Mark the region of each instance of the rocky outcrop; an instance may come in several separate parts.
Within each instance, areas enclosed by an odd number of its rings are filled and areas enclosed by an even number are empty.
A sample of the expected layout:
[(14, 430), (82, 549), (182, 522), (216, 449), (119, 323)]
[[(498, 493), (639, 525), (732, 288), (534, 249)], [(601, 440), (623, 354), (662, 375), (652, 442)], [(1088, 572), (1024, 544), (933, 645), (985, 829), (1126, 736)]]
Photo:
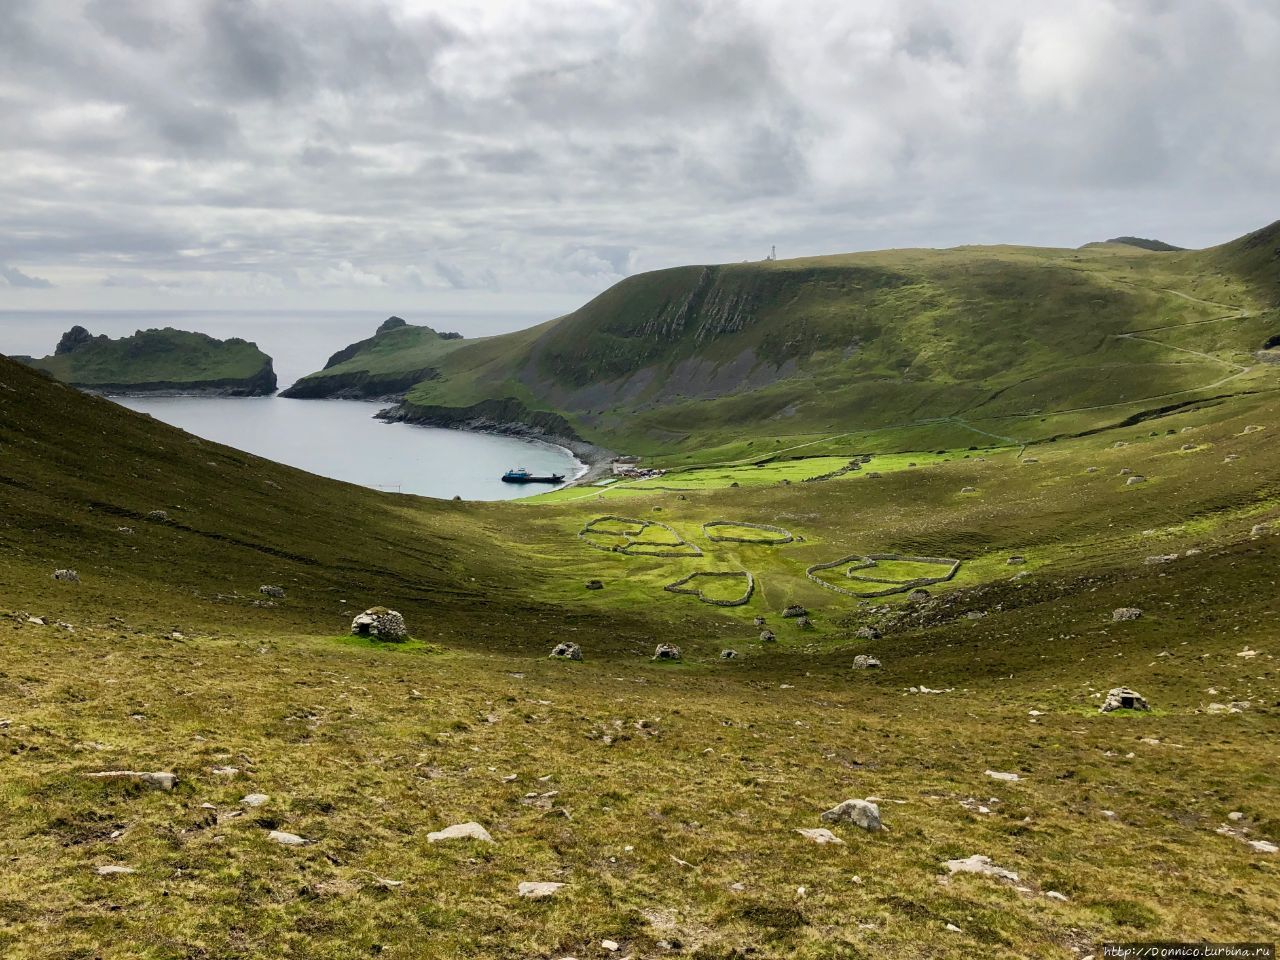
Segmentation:
[(1149, 711), (1150, 707), (1146, 699), (1130, 688), (1124, 687), (1119, 687), (1110, 689), (1100, 708), (1100, 712), (1111, 712), (1123, 709), (1129, 709), (1143, 711)]
[(374, 373), (367, 371), (353, 371), (329, 375), (317, 374), (302, 378), (281, 393), (282, 397), (294, 399), (344, 399), (393, 401), (398, 402), (402, 400), (405, 393), (418, 383), (439, 378), (439, 373), (434, 367), (425, 367), (411, 371), (388, 373)]
[(402, 615), (396, 611), (383, 607), (373, 607), (356, 616), (351, 623), (351, 635), (369, 637), (385, 641), (400, 642), (407, 640), (409, 636), (406, 623)]
[(421, 425), (542, 439), (568, 446), (570, 442), (584, 442), (573, 427), (562, 415), (546, 411), (532, 410), (515, 397), (482, 401), (473, 405), (462, 407), (420, 404), (406, 401), (377, 414), (377, 418), (389, 422), (403, 422)]

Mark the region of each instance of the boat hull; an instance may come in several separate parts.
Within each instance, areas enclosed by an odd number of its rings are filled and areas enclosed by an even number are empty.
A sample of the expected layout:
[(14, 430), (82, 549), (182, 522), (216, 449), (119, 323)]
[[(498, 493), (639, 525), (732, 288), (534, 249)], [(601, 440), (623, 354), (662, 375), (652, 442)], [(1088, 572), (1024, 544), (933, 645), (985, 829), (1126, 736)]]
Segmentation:
[(503, 476), (502, 480), (507, 483), (522, 484), (532, 483), (555, 484), (563, 483), (565, 478), (561, 475), (554, 475), (541, 477), (537, 476)]

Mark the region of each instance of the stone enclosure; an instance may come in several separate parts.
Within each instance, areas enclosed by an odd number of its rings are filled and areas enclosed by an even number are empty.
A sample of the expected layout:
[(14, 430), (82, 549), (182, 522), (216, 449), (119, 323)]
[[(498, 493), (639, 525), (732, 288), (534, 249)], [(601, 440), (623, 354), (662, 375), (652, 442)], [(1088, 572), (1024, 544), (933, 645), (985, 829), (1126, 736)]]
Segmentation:
[[(810, 580), (829, 590), (856, 598), (872, 598), (888, 596), (951, 580), (959, 569), (962, 561), (950, 558), (909, 556), (897, 554), (873, 554), (863, 555), (853, 554), (828, 562), (815, 564), (806, 569), (806, 574)], [(872, 570), (881, 562), (901, 562), (944, 567), (937, 576), (916, 577), (908, 580), (899, 580), (867, 575), (857, 571)], [(848, 565), (846, 576), (853, 580), (871, 584), (883, 584), (882, 588), (866, 590), (853, 590), (836, 585), (818, 576), (818, 572)]]

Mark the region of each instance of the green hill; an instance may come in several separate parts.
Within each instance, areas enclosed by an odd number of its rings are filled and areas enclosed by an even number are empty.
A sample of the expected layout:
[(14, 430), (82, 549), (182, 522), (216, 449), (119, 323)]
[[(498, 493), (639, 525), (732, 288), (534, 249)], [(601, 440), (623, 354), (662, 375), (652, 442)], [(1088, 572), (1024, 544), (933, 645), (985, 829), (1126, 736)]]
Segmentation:
[(282, 396), (293, 398), (344, 398), (348, 399), (399, 398), (416, 383), (438, 376), (436, 365), (446, 355), (464, 345), (461, 335), (454, 333), (440, 333), (429, 327), (409, 325), (400, 317), (391, 317), (380, 326), (373, 337), (350, 345), (331, 356), (322, 371), (306, 376), (282, 392)]
[[(1280, 415), (1274, 372), (1254, 390), (1091, 435), (972, 452), (881, 454), (842, 472), (808, 450), (512, 503), (470, 504), (386, 494), (330, 481), (210, 443), (0, 359), (0, 626), (2, 633), (0, 952), (7, 957), (410, 957), (449, 958), (603, 956), (608, 938), (627, 956), (902, 957), (1080, 956), (1104, 941), (1280, 939), (1275, 843), (1280, 841), (1276, 648), (1280, 447), (1271, 436)], [(902, 593), (867, 602), (830, 589), (858, 584), (840, 567), (815, 580), (809, 570), (856, 553), (955, 558), (960, 569), (921, 599)], [(345, 635), (353, 613), (376, 603), (402, 611), (415, 640), (383, 645)], [(874, 797), (889, 831), (873, 833), (820, 817), (840, 800)], [(721, 600), (743, 590), (742, 570), (755, 578), (746, 604), (722, 608), (663, 588), (697, 572), (736, 574), (693, 582)], [(605, 549), (644, 521), (662, 521), (632, 540), (699, 545), (700, 556)], [(87, 775), (120, 769), (176, 773), (172, 792)], [(745, 522), (781, 527), (793, 536), (777, 546), (711, 539), (716, 530), (750, 538)], [(1099, 713), (1106, 691), (1132, 685), (1153, 709)], [(428, 833), (474, 820), (495, 840), (430, 842)], [(945, 863), (979, 855), (1018, 879), (950, 872)], [(858, 573), (899, 580), (911, 565), (884, 559)], [(582, 644), (582, 663), (546, 658), (565, 639)], [(520, 896), (520, 883), (564, 884), (545, 901)], [(583, 527), (611, 514), (637, 518), (592, 536)], [(659, 641), (683, 648), (679, 663), (652, 662)], [(796, 831), (827, 827), (840, 843), (819, 844)], [(809, 623), (780, 615), (793, 602), (807, 608)], [(79, 583), (54, 580), (57, 568), (76, 568)], [(308, 841), (284, 846), (272, 830)]]
[(254, 344), (238, 338), (218, 340), (207, 335), (170, 328), (140, 330), (131, 336), (113, 340), (104, 335), (92, 336), (84, 327), (76, 326), (63, 335), (53, 355), (25, 361), (64, 382), (83, 389), (101, 393), (202, 393), (232, 396), (268, 395), (277, 389), (271, 359)]
[(1180, 251), (1185, 249), (1159, 240), (1128, 236), (1123, 236), (1104, 241), (1109, 244), (1122, 244), (1136, 247), (1156, 252), (1171, 252)]

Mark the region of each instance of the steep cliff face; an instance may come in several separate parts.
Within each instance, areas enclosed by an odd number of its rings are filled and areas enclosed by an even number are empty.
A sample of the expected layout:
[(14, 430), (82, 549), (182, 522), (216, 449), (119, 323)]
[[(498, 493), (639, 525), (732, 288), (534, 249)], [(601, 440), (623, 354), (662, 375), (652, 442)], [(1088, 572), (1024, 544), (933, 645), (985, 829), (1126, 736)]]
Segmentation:
[(200, 333), (166, 328), (139, 331), (128, 337), (112, 339), (102, 335), (94, 336), (81, 326), (75, 326), (62, 336), (53, 355), (30, 360), (29, 364), (75, 387), (99, 394), (131, 394), (135, 393), (234, 396), (257, 396), (273, 394), (277, 386), (272, 359), (251, 343), (239, 338), (219, 340)]

